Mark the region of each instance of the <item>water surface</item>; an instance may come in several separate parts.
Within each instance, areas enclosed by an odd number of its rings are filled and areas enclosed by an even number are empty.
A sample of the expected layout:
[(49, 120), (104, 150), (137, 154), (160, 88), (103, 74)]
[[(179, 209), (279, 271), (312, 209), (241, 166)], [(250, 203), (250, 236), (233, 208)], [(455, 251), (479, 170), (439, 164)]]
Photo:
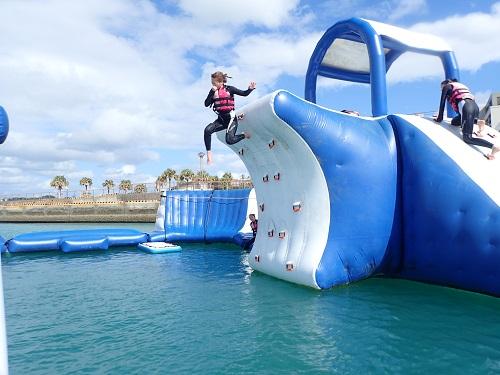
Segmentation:
[[(235, 246), (220, 244), (185, 244), (181, 253), (154, 255), (141, 252), (131, 247), (103, 252), (72, 254), (55, 253), (21, 254), (2, 257), (10, 368), (11, 374), (241, 374), (308, 373), (312, 374), (415, 373), (500, 373), (500, 300), (493, 297), (402, 280), (374, 279), (327, 291), (319, 291), (284, 282), (251, 270), (247, 262), (247, 255)], [(107, 227), (129, 227), (147, 231), (152, 230), (152, 224), (0, 224), (0, 235), (9, 238), (16, 234), (36, 230)]]

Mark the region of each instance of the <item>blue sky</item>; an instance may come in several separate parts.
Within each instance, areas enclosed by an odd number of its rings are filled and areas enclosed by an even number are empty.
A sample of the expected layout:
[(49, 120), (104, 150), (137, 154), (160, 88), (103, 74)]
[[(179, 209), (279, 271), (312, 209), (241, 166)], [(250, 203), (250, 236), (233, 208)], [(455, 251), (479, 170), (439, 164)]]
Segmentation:
[[(96, 188), (106, 179), (130, 179), (134, 182), (152, 182), (166, 168), (199, 170), (198, 152), (204, 150), (203, 128), (214, 119), (214, 114), (202, 105), (210, 86), (209, 74), (218, 69), (229, 72), (233, 77), (230, 83), (245, 89), (251, 80), (257, 81), (257, 90), (247, 98), (236, 98), (238, 107), (278, 89), (286, 89), (303, 98), (304, 79), (309, 57), (321, 35), (338, 20), (359, 16), (442, 37), (454, 48), (461, 71), (462, 81), (472, 89), (481, 104), (491, 92), (500, 90), (500, 1), (462, 1), (390, 0), (382, 1), (346, 0), (333, 1), (265, 0), (220, 0), (216, 2), (196, 0), (158, 1), (106, 0), (71, 1), (59, 0), (35, 1), (3, 0), (0, 5), (0, 103), (9, 112), (11, 131), (8, 140), (0, 148), (0, 194), (50, 191), (49, 182), (56, 175), (65, 175), (70, 183), (70, 190), (80, 190), (78, 182), (84, 176), (93, 178)], [(439, 84), (443, 77), (439, 61), (430, 57), (424, 59), (409, 55), (396, 62), (389, 72), (389, 110), (394, 113), (409, 113), (435, 110), (438, 106)], [(366, 115), (370, 114), (369, 86), (323, 82), (318, 93), (318, 103), (334, 109), (354, 108)], [(239, 158), (213, 136), (214, 164), (207, 169), (213, 175), (230, 171), (236, 176), (247, 173)]]

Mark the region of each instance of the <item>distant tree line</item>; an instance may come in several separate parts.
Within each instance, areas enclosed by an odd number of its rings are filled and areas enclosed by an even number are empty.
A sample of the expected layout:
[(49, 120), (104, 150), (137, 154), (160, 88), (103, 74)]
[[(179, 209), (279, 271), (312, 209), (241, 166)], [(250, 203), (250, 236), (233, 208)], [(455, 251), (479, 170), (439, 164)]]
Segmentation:
[[(209, 175), (207, 172), (202, 170), (196, 173), (189, 169), (183, 169), (178, 173), (176, 170), (168, 168), (157, 177), (155, 185), (156, 190), (159, 191), (167, 186), (170, 191), (173, 180), (177, 184), (181, 183), (198, 182), (221, 182), (229, 186), (233, 178), (231, 172), (225, 172), (221, 177)], [(118, 189), (126, 193), (133, 190), (136, 193), (145, 193), (147, 190), (146, 185), (142, 183), (133, 185), (130, 180), (126, 179), (119, 182)], [(68, 187), (69, 183), (65, 176), (59, 175), (54, 177), (50, 183), (50, 186), (58, 190), (58, 196), (61, 197), (61, 193), (63, 189)], [(86, 193), (93, 184), (93, 180), (89, 177), (84, 177), (79, 180), (79, 185), (85, 187)], [(115, 188), (115, 182), (111, 179), (107, 179), (102, 183), (102, 187), (107, 189), (107, 195)], [(242, 180), (246, 179), (244, 175), (240, 175)]]
[[(177, 184), (185, 182), (185, 183), (194, 182), (216, 182), (220, 181), (228, 184), (233, 181), (233, 177), (230, 172), (226, 172), (220, 177), (213, 175), (208, 174), (206, 171), (201, 170), (196, 173), (189, 169), (183, 169), (178, 174), (175, 170), (168, 168), (159, 175), (156, 180), (156, 186), (157, 190), (160, 190), (167, 186), (169, 190), (172, 188), (172, 181), (175, 181)], [(245, 179), (245, 175), (241, 175), (242, 179)]]

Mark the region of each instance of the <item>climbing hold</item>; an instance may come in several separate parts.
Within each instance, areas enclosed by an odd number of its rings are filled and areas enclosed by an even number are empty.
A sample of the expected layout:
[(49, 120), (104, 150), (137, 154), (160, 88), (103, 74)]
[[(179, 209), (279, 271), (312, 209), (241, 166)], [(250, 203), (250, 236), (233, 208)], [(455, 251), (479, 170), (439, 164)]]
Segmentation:
[(278, 173), (274, 175), (274, 180), (276, 181), (280, 180), (280, 173)]
[(286, 264), (286, 270), (289, 271), (293, 271), (294, 267), (293, 263), (289, 261)]
[(292, 207), (294, 212), (299, 212), (301, 209), (301, 202), (299, 201), (295, 202), (294, 202)]
[(285, 237), (286, 232), (284, 231), (280, 231), (278, 235), (280, 239), (284, 239)]
[(262, 178), (263, 182), (268, 182), (269, 181), (269, 177), (270, 176), (266, 175)]
[(273, 138), (272, 141), (268, 143), (269, 149), (272, 149), (276, 144), (275, 140)]
[(243, 148), (239, 150), (238, 153), (239, 155), (243, 156), (244, 154), (244, 149)]
[(259, 207), (262, 213), (263, 211), (264, 213), (264, 203), (263, 203), (259, 205)]
[(256, 262), (260, 262), (260, 255), (255, 255), (254, 259), (255, 259)]
[(273, 229), (269, 231), (268, 232), (268, 237), (273, 237), (274, 235), (274, 229)]

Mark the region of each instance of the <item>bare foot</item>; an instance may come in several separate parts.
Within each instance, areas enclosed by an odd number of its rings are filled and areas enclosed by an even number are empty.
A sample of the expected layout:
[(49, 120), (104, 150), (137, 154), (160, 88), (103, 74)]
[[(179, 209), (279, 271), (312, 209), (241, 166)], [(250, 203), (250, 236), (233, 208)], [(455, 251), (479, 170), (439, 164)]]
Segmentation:
[(212, 162), (212, 153), (211, 151), (207, 151), (207, 164), (211, 164)]
[(495, 154), (499, 152), (500, 151), (500, 147), (496, 146), (495, 145), (492, 149), (491, 153), (490, 154), (486, 156), (488, 160), (494, 160), (495, 158)]
[(240, 120), (241, 120), (246, 116), (244, 115), (246, 114), (242, 113), (238, 115), (237, 114), (237, 119)]
[(246, 138), (248, 139), (251, 138), (251, 134), (248, 132), (246, 131), (243, 133), (245, 137)]

